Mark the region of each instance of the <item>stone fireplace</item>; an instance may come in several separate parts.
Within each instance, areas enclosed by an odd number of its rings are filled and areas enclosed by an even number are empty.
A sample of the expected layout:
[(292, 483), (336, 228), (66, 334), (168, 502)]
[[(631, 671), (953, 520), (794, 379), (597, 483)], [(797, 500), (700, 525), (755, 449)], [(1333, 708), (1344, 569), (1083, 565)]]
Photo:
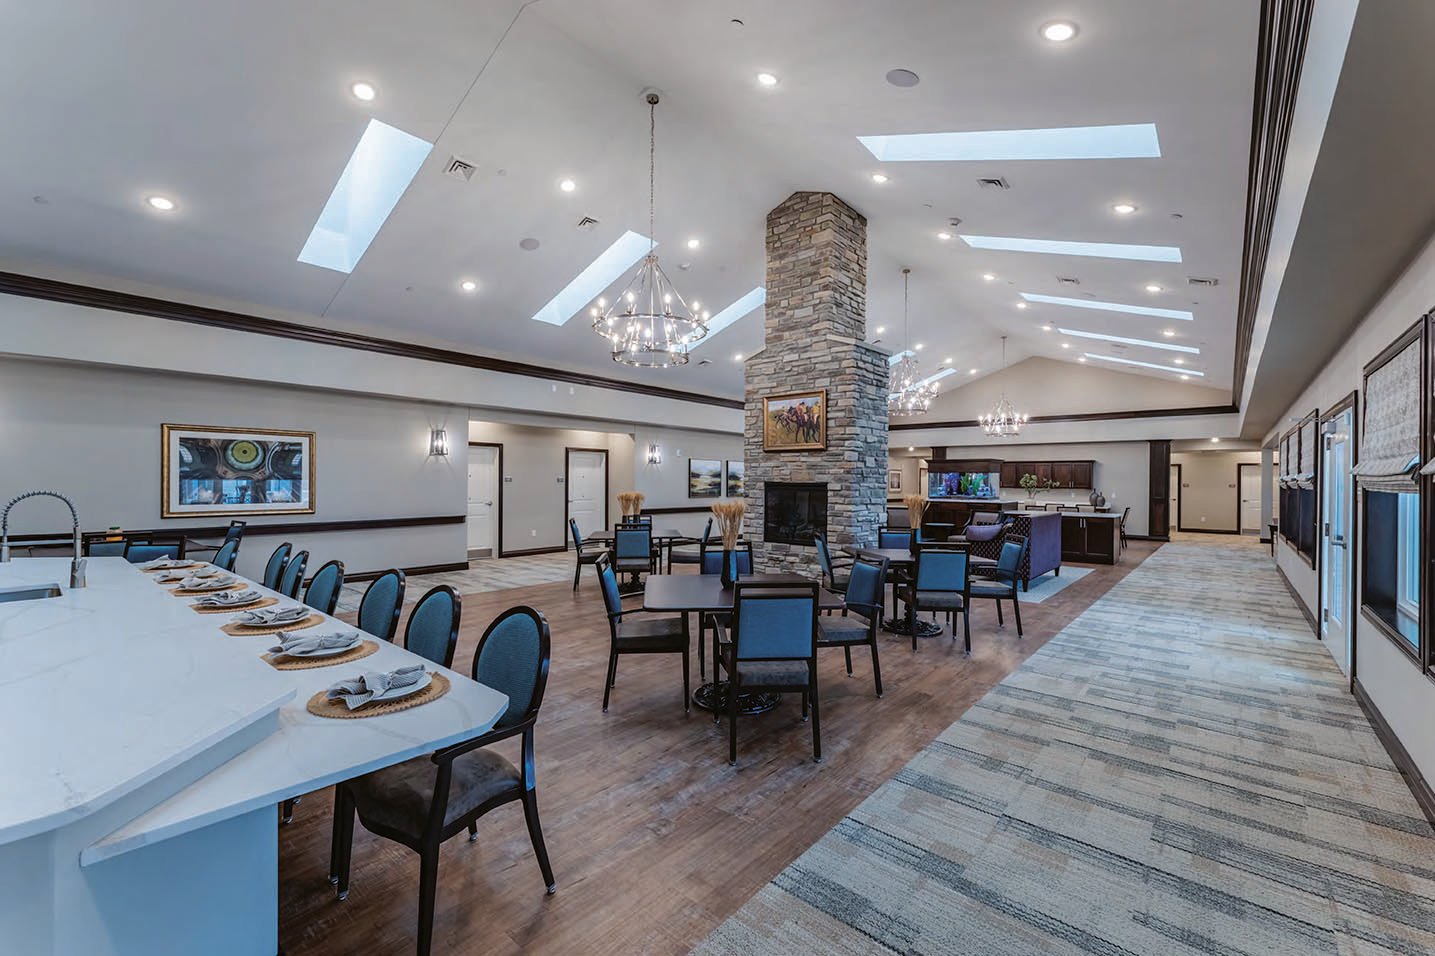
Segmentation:
[[(875, 545), (877, 528), (885, 521), (887, 466), (887, 363), (884, 354), (866, 343), (866, 218), (831, 193), (796, 192), (767, 215), (767, 269), (764, 348), (745, 362), (745, 444), (747, 511), (746, 536), (753, 541), (760, 569), (817, 574), (816, 549), (810, 544), (818, 499), (830, 546)], [(763, 445), (763, 398), (809, 390), (826, 390), (826, 450), (765, 451)], [(782, 515), (767, 516), (770, 503), (785, 509)]]

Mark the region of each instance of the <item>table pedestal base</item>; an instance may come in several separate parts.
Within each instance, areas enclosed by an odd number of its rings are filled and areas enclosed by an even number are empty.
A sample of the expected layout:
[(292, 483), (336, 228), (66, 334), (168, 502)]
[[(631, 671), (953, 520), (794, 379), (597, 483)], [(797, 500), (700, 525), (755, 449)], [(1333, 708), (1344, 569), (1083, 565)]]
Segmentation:
[(910, 636), (915, 629), (916, 636), (926, 638), (938, 636), (942, 633), (941, 625), (933, 621), (925, 621), (919, 618), (914, 621), (913, 627), (909, 628), (907, 619), (902, 617), (885, 620), (882, 627), (886, 632), (904, 636)]
[[(692, 696), (693, 703), (703, 709), (720, 713), (727, 713), (727, 692), (730, 685), (729, 681), (718, 681), (703, 684), (695, 690)], [(739, 713), (747, 716), (764, 713), (775, 708), (779, 703), (780, 695), (775, 693), (743, 693), (738, 696), (738, 707)]]
[(619, 580), (618, 589), (620, 594), (628, 594), (642, 592), (645, 588), (639, 574), (635, 573), (631, 573), (626, 581)]

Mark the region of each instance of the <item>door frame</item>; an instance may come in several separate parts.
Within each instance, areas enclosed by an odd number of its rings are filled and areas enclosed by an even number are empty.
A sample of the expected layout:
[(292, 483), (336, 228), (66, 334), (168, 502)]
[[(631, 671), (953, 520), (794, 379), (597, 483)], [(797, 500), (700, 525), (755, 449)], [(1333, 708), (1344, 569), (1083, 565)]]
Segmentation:
[[(1242, 523), (1242, 499), (1241, 495), (1242, 481), (1242, 470), (1246, 468), (1253, 468), (1260, 469), (1262, 466), (1260, 462), (1238, 462), (1236, 466), (1236, 535), (1244, 535)], [(1259, 539), (1261, 530), (1258, 519), (1256, 532)], [(1258, 477), (1262, 476), (1258, 472)]]
[(1168, 536), (1171, 530), (1180, 531), (1187, 531), (1181, 525), (1180, 519), (1183, 503), (1183, 495), (1182, 490), (1183, 480), (1182, 464), (1173, 462), (1167, 467), (1176, 471), (1176, 483), (1174, 491), (1174, 496), (1176, 503), (1175, 515), (1169, 515)]
[[(1363, 543), (1359, 536), (1360, 494), (1351, 476), (1347, 486), (1350, 499), (1346, 592), (1347, 596), (1346, 619), (1349, 625), (1347, 640), (1349, 659), (1349, 688), (1353, 694), (1356, 680), (1358, 650), (1356, 614), (1356, 568), (1361, 562), (1355, 556), (1357, 541), (1363, 551)], [(1320, 454), (1317, 467), (1324, 468), (1324, 424), (1349, 410), (1351, 414), (1350, 447), (1347, 462), (1352, 472), (1358, 463), (1360, 417), (1358, 413), (1358, 391), (1354, 390), (1317, 417), (1316, 433), (1320, 438)], [(1317, 640), (1323, 640), (1321, 624), (1325, 605), (1325, 565), (1317, 561), (1319, 568), (1317, 575), (1317, 601), (1315, 611)], [(1321, 492), (1318, 496), (1318, 556), (1323, 547), (1325, 520), (1324, 507), (1325, 495)]]
[(572, 452), (587, 453), (598, 453), (604, 455), (604, 495), (603, 500), (605, 527), (609, 509), (610, 485), (611, 451), (607, 448), (565, 446), (564, 455), (563, 520), (561, 530), (562, 538), (564, 542), (563, 551), (571, 550), (571, 536), (569, 532), (569, 519), (568, 481), (571, 468), (571, 456)]
[(497, 482), (498, 486), (497, 499), (496, 544), (491, 556), (501, 558), (508, 556), (503, 545), (504, 478), (503, 469), (504, 444), (497, 442), (468, 441), (468, 447), (491, 447), (497, 449)]

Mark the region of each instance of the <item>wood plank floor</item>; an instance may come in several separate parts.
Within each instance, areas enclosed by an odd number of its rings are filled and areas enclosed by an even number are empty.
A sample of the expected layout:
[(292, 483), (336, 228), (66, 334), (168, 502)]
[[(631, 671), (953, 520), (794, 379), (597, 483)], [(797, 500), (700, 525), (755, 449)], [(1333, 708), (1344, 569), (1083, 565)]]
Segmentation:
[[(545, 835), (558, 883), (558, 894), (546, 897), (518, 804), (503, 807), (481, 820), (477, 844), (457, 838), (445, 845), (441, 862), (434, 952), (460, 954), (684, 954), (842, 818), (992, 687), (1158, 546), (1134, 540), (1117, 567), (1101, 567), (1040, 604), (1023, 606), (1026, 639), (1018, 642), (1010, 616), (999, 630), (991, 602), (980, 602), (973, 614), (973, 656), (968, 660), (948, 637), (924, 640), (913, 654), (909, 639), (883, 635), (881, 653), (885, 697), (875, 698), (867, 652), (854, 654), (855, 677), (847, 678), (840, 650), (824, 651), (820, 671), (824, 763), (812, 763), (810, 727), (801, 722), (795, 697), (768, 714), (739, 721), (739, 765), (726, 762), (726, 731), (704, 711), (682, 712), (680, 662), (673, 656), (624, 657), (608, 714), (600, 710), (608, 637), (601, 601), (591, 572), (576, 596), (567, 582), (468, 596), (456, 662), (466, 671), (479, 635), (497, 612), (525, 602), (546, 614), (553, 632), (553, 664), (537, 735), (538, 794)], [(417, 857), (407, 849), (356, 829), (350, 896), (340, 904), (327, 880), (332, 794), (322, 791), (306, 797), (280, 835), (280, 939), (288, 956), (363, 953), (367, 956), (412, 953), (417, 899)]]

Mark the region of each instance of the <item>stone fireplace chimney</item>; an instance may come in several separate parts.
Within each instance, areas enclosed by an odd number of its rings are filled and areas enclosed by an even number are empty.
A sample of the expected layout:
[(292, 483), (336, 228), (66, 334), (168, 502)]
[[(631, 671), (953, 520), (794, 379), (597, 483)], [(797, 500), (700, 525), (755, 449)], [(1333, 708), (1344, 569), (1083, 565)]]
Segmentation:
[[(790, 542), (793, 535), (824, 521), (830, 547), (875, 544), (877, 528), (885, 521), (888, 437), (888, 367), (885, 355), (866, 343), (866, 219), (833, 193), (799, 191), (768, 213), (766, 236), (767, 265), (764, 349), (745, 361), (745, 441), (747, 516), (745, 535), (754, 542), (756, 563), (762, 570), (817, 573), (816, 548)], [(826, 390), (826, 450), (764, 451), (764, 398), (816, 390)], [(768, 499), (778, 507), (799, 509), (797, 516), (765, 514)], [(818, 503), (825, 485), (825, 503)]]

